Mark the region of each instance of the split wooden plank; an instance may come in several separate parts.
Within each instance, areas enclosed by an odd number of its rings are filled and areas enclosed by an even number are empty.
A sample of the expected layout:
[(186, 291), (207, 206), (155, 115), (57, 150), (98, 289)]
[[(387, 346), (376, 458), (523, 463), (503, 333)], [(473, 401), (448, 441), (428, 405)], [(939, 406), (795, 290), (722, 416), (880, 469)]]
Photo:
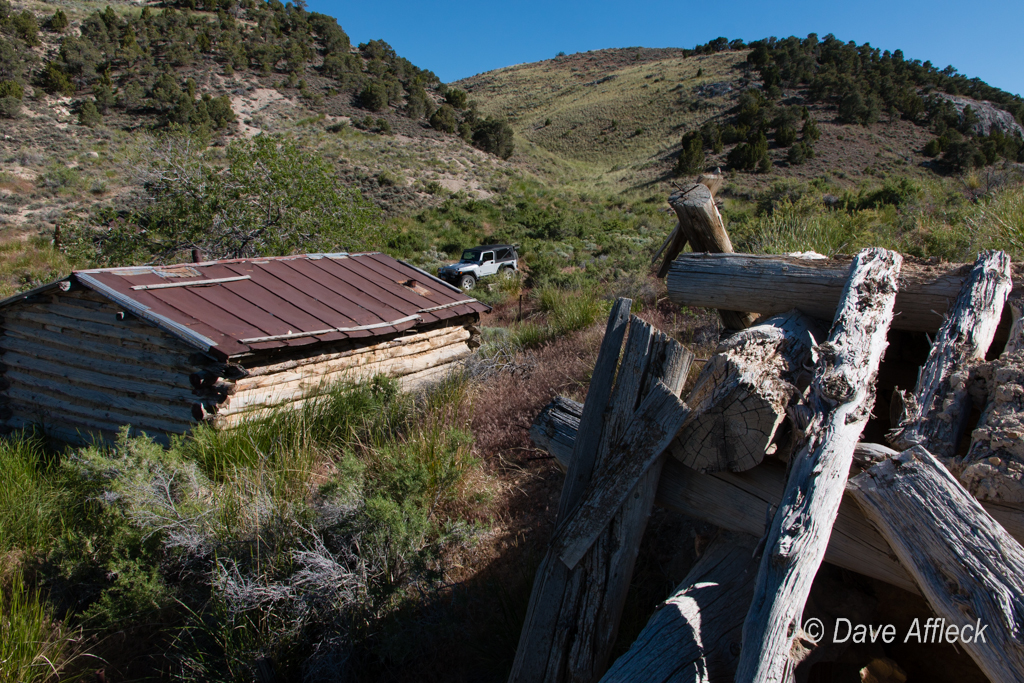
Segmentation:
[[(673, 263), (666, 280), (670, 299), (683, 306), (717, 308), (725, 306), (759, 311), (763, 315), (782, 313), (796, 307), (811, 317), (826, 320), (833, 319), (849, 271), (850, 257), (837, 256), (829, 259), (788, 256), (733, 254), (687, 254), (679, 256)], [(892, 328), (936, 333), (943, 321), (945, 312), (956, 298), (971, 268), (970, 264), (936, 264), (908, 258), (901, 271), (900, 291), (897, 295)], [(1018, 264), (1013, 267), (1014, 291), (1024, 293), (1024, 266)], [(996, 335), (997, 339), (1006, 339), (1010, 321), (1007, 313)]]
[[(697, 473), (669, 457), (665, 465), (659, 484), (655, 503), (660, 506), (732, 531), (760, 536), (764, 533), (764, 511), (779, 506), (785, 486), (785, 466), (774, 460), (767, 460), (758, 467), (742, 473), (721, 472), (710, 474)], [(826, 550), (825, 561), (916, 593), (916, 584), (895, 559), (887, 543), (864, 516), (847, 489)], [(582, 404), (563, 397), (558, 397), (541, 411), (530, 430), (531, 438), (535, 445), (548, 451), (564, 469), (570, 463)], [(984, 501), (982, 506), (1018, 541), (1024, 542), (1024, 507)], [(854, 451), (855, 463), (871, 463), (897, 453), (880, 444), (858, 443)], [(860, 470), (851, 469), (851, 475)]]
[[(697, 183), (689, 186), (670, 196), (669, 203), (676, 213), (679, 220), (678, 227), (681, 237), (673, 241), (672, 247), (666, 253), (665, 260), (657, 275), (664, 278), (671, 267), (671, 263), (681, 251), (687, 240), (693, 252), (716, 253), (730, 253), (734, 251), (723, 220), (714, 200), (712, 190), (704, 184)], [(742, 329), (750, 326), (756, 318), (756, 314), (718, 308), (724, 326), (728, 329)]]
[(689, 411), (686, 405), (667, 387), (659, 380), (629, 421), (627, 431), (616, 440), (581, 500), (565, 523), (560, 526), (551, 542), (554, 551), (570, 569), (574, 567), (605, 529), (627, 498), (632, 494), (644, 475), (661, 456), (682, 425)]
[[(728, 530), (761, 537), (765, 530), (765, 511), (778, 506), (785, 488), (785, 467), (777, 461), (766, 461), (756, 468), (740, 473), (722, 472), (703, 474), (690, 469), (672, 458), (667, 457), (658, 486), (655, 504)], [(894, 558), (886, 542), (865, 518), (857, 505), (845, 496), (826, 550), (825, 561), (916, 593), (916, 584)], [(571, 460), (581, 404), (559, 396), (537, 416), (530, 433), (534, 444), (548, 451), (565, 468)], [(1022, 518), (1012, 524), (1024, 539), (1024, 514), (1016, 513)], [(1011, 520), (1014, 513), (1009, 508), (998, 511), (1001, 520)], [(878, 444), (858, 444), (858, 449), (873, 454)]]
[(755, 595), (743, 627), (743, 647), (735, 681), (778, 681), (792, 667), (790, 656), (793, 626), (800, 617), (817, 570), (824, 557), (849, 474), (854, 448), (873, 407), (875, 375), (887, 344), (886, 337), (892, 317), (902, 256), (882, 249), (865, 249), (856, 256), (827, 342), (816, 347), (818, 358), (815, 375), (806, 399), (808, 423), (803, 443), (790, 461), (790, 473), (781, 504), (773, 518), (760, 564)]
[(660, 605), (628, 651), (618, 658), (602, 679), (600, 683), (704, 683), (732, 680), (739, 650), (743, 619), (752, 597), (759, 558), (755, 554), (758, 537), (723, 532), (716, 537), (671, 597)]
[[(659, 469), (656, 464), (644, 475), (636, 489), (574, 569), (569, 570), (550, 547), (538, 571), (510, 681), (596, 681), (604, 670), (616, 634), (640, 540), (653, 503)], [(588, 456), (591, 478), (608, 456), (611, 445), (627, 431), (637, 407), (660, 379), (673, 392), (679, 392), (693, 356), (664, 334), (655, 332), (645, 323), (633, 317), (630, 326), (630, 340), (610, 399), (606, 392), (619, 352), (608, 350), (612, 357), (608, 362), (603, 343), (596, 367), (605, 369), (600, 375), (595, 369), (581, 424), (585, 424), (596, 382), (599, 390), (596, 396), (605, 406), (595, 426), (601, 432), (596, 442), (597, 454)], [(574, 443), (574, 459), (579, 456), (581, 442), (595, 443), (593, 438), (582, 437)], [(590, 481), (585, 481), (568, 510), (575, 508)], [(570, 467), (566, 485), (573, 481), (574, 467)], [(562, 514), (560, 507), (559, 524), (564, 523), (569, 513)], [(613, 311), (610, 326), (613, 330), (617, 311)]]
[(786, 409), (800, 397), (795, 378), (811, 361), (811, 348), (826, 334), (816, 322), (794, 309), (734, 334), (722, 343), (702, 369), (686, 401), (692, 412), (670, 448), (671, 455), (686, 465), (701, 472), (742, 471), (752, 468), (762, 461), (786, 415)]
[(1003, 307), (1012, 285), (1009, 255), (1001, 251), (986, 251), (981, 253), (964, 282), (949, 315), (940, 328), (925, 364), (920, 371), (913, 394), (901, 392), (903, 410), (898, 425), (886, 437), (895, 448), (902, 450), (918, 444), (926, 446), (933, 455), (949, 460), (955, 456), (969, 416), (971, 400), (968, 391), (968, 380), (972, 365), (984, 359), (1001, 318)]
[(999, 683), (1024, 681), (1024, 549), (971, 497), (940, 462), (922, 446), (916, 446), (850, 480), (853, 494), (915, 579), (932, 608), (944, 619), (939, 637), (943, 643), (953, 638), (967, 651), (990, 680)]

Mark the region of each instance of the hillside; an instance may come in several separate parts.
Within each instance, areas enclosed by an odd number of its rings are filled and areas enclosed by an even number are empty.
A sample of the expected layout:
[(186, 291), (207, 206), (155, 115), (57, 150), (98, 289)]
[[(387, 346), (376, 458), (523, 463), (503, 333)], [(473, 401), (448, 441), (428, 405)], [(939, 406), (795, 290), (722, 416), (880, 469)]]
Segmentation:
[[(692, 50), (632, 48), (589, 52), (491, 71), (456, 83), (481, 102), (481, 112), (506, 116), (514, 126), (526, 164), (553, 178), (614, 189), (643, 188), (704, 167), (756, 171), (758, 158), (747, 162), (728, 155), (737, 147), (763, 134), (767, 161), (760, 171), (742, 176), (741, 185), (759, 189), (780, 178), (810, 179), (824, 176), (856, 182), (892, 174), (926, 178), (988, 164), (1021, 161), (1022, 100), (978, 81), (892, 53), (811, 35), (806, 39), (759, 41), (748, 46), (739, 41), (718, 40)], [(683, 174), (678, 164), (684, 135), (701, 133), (702, 158)], [(812, 139), (802, 133), (808, 119), (814, 121)]]

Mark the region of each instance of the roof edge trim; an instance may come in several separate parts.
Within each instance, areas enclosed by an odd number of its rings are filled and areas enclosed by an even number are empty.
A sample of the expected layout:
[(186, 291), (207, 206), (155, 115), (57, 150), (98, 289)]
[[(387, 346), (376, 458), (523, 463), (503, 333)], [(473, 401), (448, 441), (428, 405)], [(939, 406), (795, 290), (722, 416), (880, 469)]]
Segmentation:
[(73, 275), (89, 288), (120, 305), (135, 315), (149, 322), (189, 344), (205, 352), (211, 351), (217, 344), (212, 340), (180, 324), (152, 311), (146, 306), (116, 291), (85, 272), (79, 271)]

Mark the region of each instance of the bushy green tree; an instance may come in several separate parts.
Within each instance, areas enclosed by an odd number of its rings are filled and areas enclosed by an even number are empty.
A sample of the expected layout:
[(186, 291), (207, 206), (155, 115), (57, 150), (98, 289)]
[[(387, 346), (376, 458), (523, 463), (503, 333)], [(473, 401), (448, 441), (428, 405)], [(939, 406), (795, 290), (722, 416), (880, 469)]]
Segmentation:
[(730, 151), (727, 160), (730, 166), (739, 170), (756, 170), (760, 172), (766, 172), (770, 170), (771, 164), (768, 152), (768, 144), (766, 136), (759, 132), (750, 142), (742, 143), (738, 145)]
[(801, 131), (801, 135), (804, 142), (813, 143), (819, 140), (821, 135), (820, 128), (812, 117), (808, 116), (805, 120)]
[(39, 83), (48, 93), (69, 96), (74, 95), (75, 89), (69, 77), (56, 62), (50, 61), (45, 66), (39, 76)]
[(24, 92), (23, 87), (16, 81), (7, 80), (5, 81), (0, 81), (0, 117), (9, 118), (15, 118), (20, 114)]
[(57, 9), (51, 17), (47, 21), (47, 28), (53, 31), (62, 33), (69, 27), (69, 21), (65, 13), (61, 9)]
[(370, 82), (365, 87), (360, 94), (359, 98), (361, 106), (371, 111), (378, 112), (386, 108), (389, 104), (389, 100), (387, 88), (381, 82)]
[(472, 144), (479, 149), (504, 159), (510, 158), (514, 150), (514, 134), (512, 128), (505, 119), (488, 118), (478, 122), (474, 127), (472, 138)]
[(468, 96), (466, 92), (460, 89), (454, 88), (449, 88), (445, 94), (445, 101), (456, 109), (465, 109), (468, 101)]
[(459, 128), (459, 123), (454, 108), (449, 104), (444, 104), (431, 115), (429, 120), (432, 127), (437, 130), (447, 133), (455, 133)]
[(694, 175), (703, 171), (705, 164), (705, 155), (703, 147), (703, 139), (701, 133), (696, 131), (691, 131), (684, 135), (682, 139), (681, 150), (676, 166), (676, 175)]
[(799, 165), (814, 157), (814, 149), (808, 142), (802, 141), (791, 146), (787, 155), (787, 161), (793, 165)]
[(144, 186), (150, 201), (137, 213), (100, 212), (66, 227), (65, 250), (86, 261), (104, 265), (121, 265), (142, 262), (184, 260), (192, 248), (199, 248), (211, 258), (234, 258), (307, 252), (356, 251), (378, 248), (381, 244), (380, 209), (365, 200), (358, 190), (341, 185), (327, 162), (290, 139), (260, 135), (248, 141), (236, 141), (227, 148), (228, 167), (221, 169), (205, 161), (199, 144), (187, 138), (169, 138), (153, 151), (154, 161)]
[(91, 100), (87, 100), (79, 106), (78, 115), (79, 124), (84, 126), (91, 127), (95, 126), (102, 122), (102, 117), (95, 103)]

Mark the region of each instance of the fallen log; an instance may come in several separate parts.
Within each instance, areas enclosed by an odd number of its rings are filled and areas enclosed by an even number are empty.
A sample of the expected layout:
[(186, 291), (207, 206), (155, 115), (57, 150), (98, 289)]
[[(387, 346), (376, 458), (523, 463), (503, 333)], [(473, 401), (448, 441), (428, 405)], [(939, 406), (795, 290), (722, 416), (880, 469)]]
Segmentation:
[(743, 645), (735, 681), (778, 681), (794, 665), (790, 659), (792, 635), (802, 613), (816, 572), (822, 561), (842, 499), (856, 443), (870, 415), (874, 400), (874, 381), (886, 343), (902, 260), (900, 254), (880, 249), (865, 249), (855, 257), (828, 340), (816, 348), (818, 359), (815, 374), (803, 406), (809, 419), (803, 442), (790, 460), (790, 471), (782, 501), (773, 518), (760, 564), (754, 597), (743, 628)]
[(1024, 549), (971, 497), (940, 462), (924, 448), (916, 446), (850, 480), (853, 495), (889, 542), (903, 565), (913, 574), (922, 592), (935, 612), (944, 618), (941, 629), (925, 636), (920, 629), (918, 642), (958, 642), (992, 681), (1003, 683), (1024, 681)]
[(1003, 307), (1011, 287), (1009, 256), (1000, 251), (986, 251), (980, 255), (964, 282), (948, 318), (943, 322), (933, 343), (927, 360), (919, 373), (914, 393), (901, 392), (902, 414), (897, 425), (886, 437), (894, 447), (903, 450), (919, 444), (927, 447), (931, 453), (947, 461), (955, 456), (970, 413), (971, 399), (968, 392), (968, 379), (973, 365), (984, 359), (1001, 318)]
[[(603, 672), (617, 631), (639, 545), (654, 499), (661, 467), (653, 467), (644, 474), (631, 494), (571, 570), (560, 558), (557, 545), (551, 544), (538, 570), (509, 681), (596, 681)], [(629, 300), (619, 300), (610, 318), (581, 417), (581, 437), (573, 444), (573, 456), (560, 502), (556, 532), (572, 519), (595, 474), (603, 471), (613, 449), (637, 418), (637, 406), (648, 406), (644, 400), (652, 393), (667, 389), (674, 401), (684, 382), (693, 356), (671, 339), (634, 317), (630, 325), (630, 339), (612, 392), (611, 387), (622, 342), (622, 318), (629, 310)]]
[(980, 501), (1024, 506), (1024, 406), (1024, 332), (1021, 328), (1019, 313), (1015, 312), (1015, 323), (1003, 354), (996, 360), (986, 364), (980, 370), (986, 379), (985, 384), (988, 390), (988, 402), (976, 428), (972, 434), (972, 441), (968, 452), (959, 465), (959, 478), (964, 487)]
[(735, 671), (743, 620), (753, 593), (758, 558), (755, 554), (758, 538), (749, 535), (721, 533), (706, 550), (671, 597), (662, 603), (627, 652), (618, 658), (600, 683), (631, 683), (638, 680), (647, 683), (702, 683), (731, 680)]
[[(656, 505), (728, 530), (758, 536), (764, 534), (764, 511), (779, 505), (785, 486), (785, 467), (777, 461), (767, 460), (758, 467), (742, 473), (721, 472), (710, 474), (698, 473), (669, 458), (664, 467), (655, 500)], [(847, 490), (826, 549), (825, 561), (915, 593), (919, 592), (915, 583), (895, 559), (887, 543), (864, 516)], [(571, 462), (573, 442), (577, 432), (582, 404), (563, 397), (558, 397), (539, 413), (530, 430), (532, 443), (551, 454), (563, 469)], [(984, 501), (984, 508), (1018, 540), (1024, 540), (1024, 512), (1018, 507)], [(854, 461), (869, 466), (880, 459), (893, 456), (897, 453), (880, 444), (858, 443), (854, 452)]]
[(668, 452), (685, 465), (702, 472), (741, 471), (753, 468), (761, 462), (786, 414), (787, 408), (800, 398), (795, 378), (810, 361), (812, 348), (825, 334), (816, 322), (795, 309), (734, 334), (722, 343), (702, 369), (686, 402), (692, 412)]
[[(850, 266), (850, 257), (818, 258), (737, 254), (686, 254), (680, 255), (672, 264), (666, 282), (671, 301), (684, 306), (718, 308), (723, 306), (758, 311), (763, 315), (777, 314), (796, 308), (813, 318), (833, 320)], [(970, 264), (934, 264), (908, 258), (901, 271), (900, 288), (896, 300), (892, 328), (935, 333), (943, 322), (945, 312), (956, 298), (971, 268)], [(1013, 267), (1014, 289), (1024, 292), (1024, 272), (1018, 264)], [(1005, 339), (1009, 331), (1010, 315), (1006, 313), (995, 338)]]
[[(697, 183), (686, 187), (670, 196), (669, 203), (678, 216), (676, 232), (666, 253), (664, 262), (658, 272), (658, 278), (665, 277), (673, 261), (688, 242), (693, 252), (718, 253), (730, 253), (734, 251), (723, 221), (713, 197), (713, 191), (703, 184)], [(757, 316), (755, 314), (720, 308), (719, 311), (724, 327), (728, 329), (742, 329), (750, 326)]]

